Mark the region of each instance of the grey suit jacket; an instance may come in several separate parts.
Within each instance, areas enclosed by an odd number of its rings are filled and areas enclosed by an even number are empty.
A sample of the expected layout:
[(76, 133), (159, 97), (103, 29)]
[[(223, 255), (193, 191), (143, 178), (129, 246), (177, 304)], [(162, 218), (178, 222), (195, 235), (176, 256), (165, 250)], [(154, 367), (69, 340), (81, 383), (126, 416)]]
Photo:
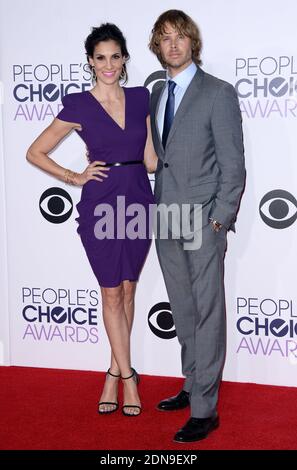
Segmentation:
[(164, 150), (158, 128), (156, 118), (163, 87), (153, 92), (151, 98), (151, 113), (152, 133), (155, 149), (159, 158), (155, 178), (155, 196), (158, 203), (173, 204), (194, 203), (203, 205), (202, 215), (203, 225), (209, 223), (209, 216), (222, 223), (227, 229), (234, 229), (234, 224), (245, 179), (244, 153), (240, 110), (236, 92), (232, 85), (208, 74), (198, 67), (196, 72), (178, 108)]

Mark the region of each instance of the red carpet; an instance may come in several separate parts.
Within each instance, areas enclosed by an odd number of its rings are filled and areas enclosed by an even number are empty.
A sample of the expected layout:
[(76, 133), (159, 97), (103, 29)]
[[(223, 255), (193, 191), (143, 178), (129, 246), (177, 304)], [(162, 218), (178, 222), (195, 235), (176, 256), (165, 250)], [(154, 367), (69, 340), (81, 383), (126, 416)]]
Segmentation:
[(96, 406), (104, 379), (104, 373), (15, 367), (0, 367), (0, 449), (87, 449), (108, 450), (139, 449), (143, 450), (222, 449), (297, 449), (297, 429), (296, 425), (297, 407), (297, 389), (295, 388), (224, 382), (221, 387), (219, 410), (222, 425), (204, 441), (184, 445), (171, 442), (174, 432), (185, 423), (188, 418), (189, 410), (168, 413), (156, 411), (155, 406), (158, 401), (179, 391), (182, 383), (182, 379), (147, 376), (142, 376), (140, 389), (144, 410), (139, 418), (125, 418), (119, 411), (109, 416), (97, 415)]

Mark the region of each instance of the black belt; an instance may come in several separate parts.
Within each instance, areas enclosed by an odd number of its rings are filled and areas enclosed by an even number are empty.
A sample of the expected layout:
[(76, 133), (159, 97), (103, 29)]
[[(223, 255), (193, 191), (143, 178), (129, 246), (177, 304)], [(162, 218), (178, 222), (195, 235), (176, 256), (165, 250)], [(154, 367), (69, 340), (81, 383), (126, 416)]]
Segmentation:
[(121, 166), (135, 164), (143, 164), (143, 161), (138, 160), (136, 161), (128, 161), (120, 162), (106, 163), (102, 166), (110, 167), (115, 166)]

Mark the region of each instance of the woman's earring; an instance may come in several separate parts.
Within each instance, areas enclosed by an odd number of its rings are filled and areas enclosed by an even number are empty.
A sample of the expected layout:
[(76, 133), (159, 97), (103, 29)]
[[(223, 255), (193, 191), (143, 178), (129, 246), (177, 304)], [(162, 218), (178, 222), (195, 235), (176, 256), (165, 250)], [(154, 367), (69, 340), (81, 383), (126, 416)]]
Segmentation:
[(123, 80), (124, 79), (126, 75), (125, 66), (123, 65), (120, 76), (120, 79)]
[(95, 67), (93, 66), (91, 67), (92, 73), (92, 82), (96, 82), (97, 78), (96, 76)]

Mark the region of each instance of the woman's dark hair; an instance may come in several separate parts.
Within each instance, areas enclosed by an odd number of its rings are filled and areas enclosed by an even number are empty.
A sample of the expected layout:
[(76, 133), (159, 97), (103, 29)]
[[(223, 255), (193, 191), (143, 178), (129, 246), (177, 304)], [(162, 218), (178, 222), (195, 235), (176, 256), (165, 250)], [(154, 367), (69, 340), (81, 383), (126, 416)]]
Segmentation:
[[(93, 57), (95, 48), (97, 44), (103, 41), (114, 40), (120, 47), (122, 56), (128, 61), (130, 58), (130, 56), (127, 49), (126, 40), (123, 34), (119, 28), (114, 24), (110, 23), (101, 24), (99, 27), (93, 27), (90, 34), (88, 36), (85, 41), (85, 48), (88, 61), (89, 63), (89, 57)], [(123, 66), (123, 70), (121, 74), (120, 79), (124, 81), (125, 84), (128, 80), (128, 76), (126, 66), (126, 62)]]

